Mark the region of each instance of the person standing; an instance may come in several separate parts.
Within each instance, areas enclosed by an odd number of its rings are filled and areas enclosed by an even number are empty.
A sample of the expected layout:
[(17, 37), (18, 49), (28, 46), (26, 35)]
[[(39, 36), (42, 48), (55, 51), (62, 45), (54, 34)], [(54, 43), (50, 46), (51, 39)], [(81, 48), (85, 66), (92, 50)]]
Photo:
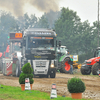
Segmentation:
[(73, 74), (73, 56), (71, 56), (70, 59), (70, 74)]

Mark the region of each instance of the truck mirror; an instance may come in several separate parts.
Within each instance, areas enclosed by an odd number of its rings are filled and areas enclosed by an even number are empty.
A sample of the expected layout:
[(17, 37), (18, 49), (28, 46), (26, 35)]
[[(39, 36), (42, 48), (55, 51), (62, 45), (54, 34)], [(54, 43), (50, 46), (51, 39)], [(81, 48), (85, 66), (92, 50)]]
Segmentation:
[(59, 41), (59, 48), (61, 45), (61, 41)]

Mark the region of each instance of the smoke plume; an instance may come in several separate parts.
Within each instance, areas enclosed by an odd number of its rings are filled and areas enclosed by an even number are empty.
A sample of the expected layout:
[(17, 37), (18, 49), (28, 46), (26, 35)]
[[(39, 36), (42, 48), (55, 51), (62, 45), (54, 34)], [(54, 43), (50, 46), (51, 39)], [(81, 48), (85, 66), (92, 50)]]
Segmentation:
[[(51, 11), (50, 10), (54, 11), (58, 11), (59, 9), (58, 5), (59, 1), (60, 0), (0, 0), (0, 7), (5, 8), (16, 16), (23, 16), (24, 12), (23, 9), (25, 4), (28, 3), (40, 11), (47, 12)], [(34, 10), (33, 11), (34, 13)]]

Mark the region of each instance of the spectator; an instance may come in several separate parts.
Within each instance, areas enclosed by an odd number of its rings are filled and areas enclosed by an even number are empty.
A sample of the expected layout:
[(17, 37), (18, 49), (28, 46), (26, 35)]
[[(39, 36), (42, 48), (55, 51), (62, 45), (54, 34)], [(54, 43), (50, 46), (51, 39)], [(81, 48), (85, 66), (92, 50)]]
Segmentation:
[(70, 74), (73, 74), (73, 56), (71, 56), (70, 59), (69, 63), (70, 65)]

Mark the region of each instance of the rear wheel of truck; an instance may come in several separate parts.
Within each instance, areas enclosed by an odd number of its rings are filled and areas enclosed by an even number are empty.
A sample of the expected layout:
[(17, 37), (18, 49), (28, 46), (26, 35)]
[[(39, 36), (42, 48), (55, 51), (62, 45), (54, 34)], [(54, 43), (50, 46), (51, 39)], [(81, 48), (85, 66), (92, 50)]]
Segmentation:
[(93, 76), (94, 75), (98, 75), (99, 74), (98, 70), (99, 72), (99, 63), (94, 63), (96, 64), (92, 65), (92, 70), (91, 68), (92, 71)]
[(70, 72), (70, 68), (71, 68), (69, 63), (67, 62), (69, 62), (69, 58), (65, 58), (63, 62), (62, 60), (61, 69), (60, 71), (64, 73), (69, 73)]
[(5, 65), (6, 67), (5, 63), (2, 64), (3, 68), (2, 66), (2, 72), (4, 76), (6, 76), (5, 71)]
[(85, 70), (85, 69), (81, 67), (80, 72), (81, 70), (81, 74), (86, 75), (90, 75), (91, 71), (91, 68), (88, 69), (90, 70)]
[(20, 68), (19, 62), (17, 60), (16, 65), (16, 77), (19, 77), (21, 73)]
[(51, 71), (50, 76), (50, 78), (55, 78), (56, 75), (56, 71)]

